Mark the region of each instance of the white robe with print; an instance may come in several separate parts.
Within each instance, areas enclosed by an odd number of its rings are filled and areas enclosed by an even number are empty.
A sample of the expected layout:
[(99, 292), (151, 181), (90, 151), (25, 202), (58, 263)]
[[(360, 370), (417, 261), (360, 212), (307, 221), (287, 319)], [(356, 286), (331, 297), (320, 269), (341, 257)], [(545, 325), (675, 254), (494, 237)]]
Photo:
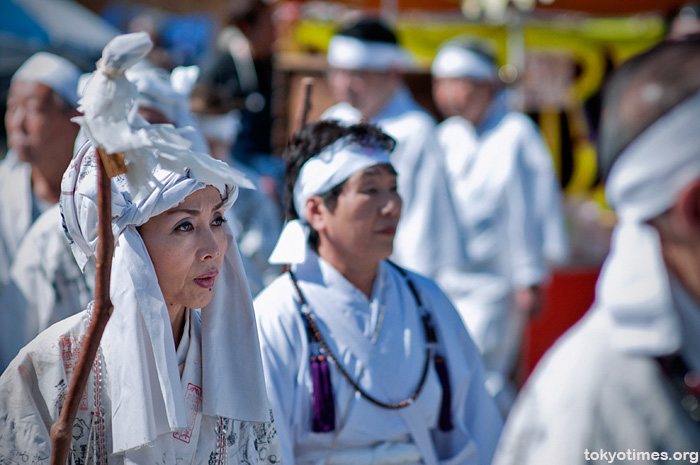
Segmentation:
[[(489, 464), (502, 427), (502, 421), (494, 402), (485, 389), (481, 358), (451, 303), (433, 282), (416, 274), (408, 273), (433, 319), (442, 353), (448, 361), (451, 393), (451, 414), (454, 430), (440, 433), (437, 426), (441, 405), (442, 389), (432, 361), (423, 390), (413, 404), (401, 410), (386, 410), (367, 401), (344, 379), (336, 367), (329, 361), (335, 404), (336, 430), (325, 433), (312, 432), (312, 382), (309, 365), (310, 349), (296, 291), (288, 274), (281, 276), (257, 297), (255, 305), (268, 392), (282, 446), (284, 464), (291, 465), (324, 463), (337, 464)], [(366, 297), (336, 270), (309, 250), (307, 262), (296, 267), (295, 274), (323, 336), (349, 373), (370, 394), (384, 401), (397, 402), (411, 396), (420, 380), (426, 357), (426, 344), (419, 310), (404, 277), (387, 262), (381, 262), (371, 300)], [(380, 318), (382, 320), (375, 345), (370, 341)]]
[[(402, 199), (401, 219), (395, 236), (392, 260), (411, 270), (435, 279), (440, 271), (459, 264), (462, 252), (461, 238), (455, 217), (454, 205), (447, 188), (447, 181), (441, 153), (434, 133), (435, 123), (433, 118), (415, 102), (407, 88), (401, 87), (381, 111), (370, 119), (370, 123), (375, 124), (398, 142), (391, 156), (392, 164), (398, 174), (398, 191)], [(338, 120), (357, 124), (361, 118), (359, 111), (346, 103), (338, 103), (324, 112), (321, 118)]]
[[(107, 370), (103, 352), (99, 351), (74, 423), (68, 464), (224, 464), (228, 463), (255, 464), (279, 463), (280, 452), (275, 430), (271, 423), (246, 422), (202, 414), (201, 361), (201, 318), (195, 310), (190, 317), (177, 354), (182, 376), (181, 380), (188, 420), (187, 428), (159, 436), (152, 442), (140, 448), (116, 454), (112, 453), (111, 426), (110, 374)], [(56, 324), (43, 333), (20, 352), (0, 378), (0, 463), (21, 463), (48, 464), (51, 444), (49, 430), (59, 416), (90, 321), (91, 310), (89, 309)]]

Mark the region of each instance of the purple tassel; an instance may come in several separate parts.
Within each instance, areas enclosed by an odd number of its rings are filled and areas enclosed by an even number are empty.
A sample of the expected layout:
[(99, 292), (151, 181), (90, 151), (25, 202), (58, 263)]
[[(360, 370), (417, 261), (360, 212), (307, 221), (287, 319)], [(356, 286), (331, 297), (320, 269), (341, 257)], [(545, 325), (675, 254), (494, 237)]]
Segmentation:
[(451, 417), (451, 392), (447, 367), (445, 358), (437, 354), (434, 358), (435, 368), (442, 387), (442, 399), (438, 426), (441, 431), (446, 432), (451, 431), (453, 428)]
[(313, 355), (310, 360), (310, 366), (313, 385), (312, 399), (313, 417), (312, 431), (317, 432), (327, 432), (335, 430), (335, 408), (334, 399), (328, 363), (326, 356), (321, 354), (317, 356)]

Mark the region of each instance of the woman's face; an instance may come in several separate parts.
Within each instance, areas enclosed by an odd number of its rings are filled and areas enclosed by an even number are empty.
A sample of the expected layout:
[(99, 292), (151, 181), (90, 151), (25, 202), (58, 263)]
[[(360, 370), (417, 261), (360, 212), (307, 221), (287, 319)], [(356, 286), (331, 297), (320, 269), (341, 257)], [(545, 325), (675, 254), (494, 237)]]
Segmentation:
[(319, 214), (312, 225), (319, 233), (319, 254), (332, 263), (333, 258), (348, 262), (356, 260), (366, 264), (375, 264), (391, 255), (393, 248), (393, 241), (400, 216), (401, 199), (397, 192), (397, 180), (396, 173), (390, 165), (378, 165), (353, 174), (345, 183), (332, 211), (324, 204), (319, 205)]
[(177, 206), (152, 218), (138, 229), (152, 260), (160, 286), (171, 314), (185, 308), (201, 308), (210, 302), (212, 295), (212, 289), (222, 264), (227, 248), (227, 240), (225, 232), (223, 204), (219, 191), (210, 185), (193, 193)]

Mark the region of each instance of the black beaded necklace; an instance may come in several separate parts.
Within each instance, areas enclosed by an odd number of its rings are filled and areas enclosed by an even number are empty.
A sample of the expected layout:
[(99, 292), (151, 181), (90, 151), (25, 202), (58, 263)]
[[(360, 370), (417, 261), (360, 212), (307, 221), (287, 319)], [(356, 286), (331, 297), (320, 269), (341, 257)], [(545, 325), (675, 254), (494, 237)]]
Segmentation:
[[(421, 377), (413, 393), (405, 399), (399, 402), (386, 402), (376, 398), (361, 387), (358, 382), (353, 379), (332, 351), (321, 333), (311, 312), (310, 307), (299, 286), (295, 275), (290, 269), (289, 274), (296, 290), (301, 304), (301, 315), (305, 323), (308, 338), (310, 343), (319, 343), (324, 353), (316, 355), (312, 353), (312, 377), (325, 370), (317, 364), (324, 364), (326, 355), (330, 359), (349, 384), (364, 398), (375, 405), (385, 409), (398, 410), (411, 405), (420, 394), (425, 384), (429, 370), (432, 351), (431, 347), (437, 345), (437, 335), (429, 313), (423, 305), (416, 289), (404, 270), (391, 262), (388, 262), (403, 275), (422, 313), (421, 317), (423, 322), (426, 345), (426, 355)], [(319, 432), (326, 432), (334, 429), (334, 413), (327, 410), (334, 409), (329, 375), (322, 381), (314, 380), (315, 389), (324, 391), (325, 399), (314, 398), (315, 409), (325, 409), (326, 412), (315, 412), (313, 430)], [(443, 389), (442, 405), (440, 415), (439, 424), (440, 430), (447, 431), (452, 430), (451, 413), (451, 394), (445, 358), (437, 353), (434, 355), (435, 367)]]

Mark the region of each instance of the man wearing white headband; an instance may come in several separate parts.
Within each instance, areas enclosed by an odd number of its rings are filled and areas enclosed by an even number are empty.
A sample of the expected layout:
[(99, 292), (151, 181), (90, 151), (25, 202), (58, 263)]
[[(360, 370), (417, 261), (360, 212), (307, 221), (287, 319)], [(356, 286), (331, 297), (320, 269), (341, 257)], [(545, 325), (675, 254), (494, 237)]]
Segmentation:
[(39, 214), (58, 202), (61, 178), (72, 156), (74, 143), (79, 127), (69, 120), (76, 115), (77, 87), (80, 72), (76, 66), (64, 58), (45, 52), (39, 52), (28, 59), (13, 75), (8, 95), (5, 125), (8, 138), (9, 153), (0, 165), (0, 289), (7, 283), (10, 267), (19, 244), (29, 227)]
[(494, 56), (484, 44), (454, 39), (440, 47), (432, 66), (434, 100), (446, 119), (437, 127), (437, 136), (445, 156), (450, 188), (464, 237), (465, 257), (459, 279), (441, 283), (459, 310), (467, 326), (482, 352), (487, 372), (487, 384), (505, 414), (512, 403), (516, 391), (510, 379), (518, 359), (523, 332), (528, 319), (539, 307), (540, 286), (546, 276), (545, 257), (561, 260), (565, 254), (566, 244), (559, 189), (553, 171), (551, 158), (533, 122), (524, 115), (507, 110)]
[(606, 179), (606, 196), (618, 217), (609, 254), (605, 262), (597, 285), (595, 302), (588, 314), (545, 355), (511, 411), (494, 464), (501, 465), (618, 463), (624, 461), (639, 463), (698, 463), (700, 438), (699, 376), (700, 372), (700, 220), (700, 91), (700, 37), (662, 43), (622, 65), (611, 78), (604, 92), (598, 158)]
[(289, 465), (316, 464), (489, 464), (503, 421), (485, 387), (480, 356), (451, 303), (431, 280), (407, 271), (386, 260), (391, 254), (402, 201), (397, 192), (397, 176), (389, 158), (395, 142), (375, 126), (364, 124), (343, 126), (329, 120), (308, 125), (295, 134), (284, 157), (287, 164), (286, 209), (290, 220), (271, 259), (291, 266), (291, 271), (277, 278), (255, 301), (268, 392), (282, 446), (282, 462)]
[(452, 200), (447, 189), (447, 180), (440, 151), (434, 135), (435, 122), (433, 118), (415, 102), (402, 78), (402, 73), (409, 65), (406, 53), (399, 45), (395, 34), (383, 23), (374, 19), (364, 19), (339, 31), (330, 41), (328, 51), (328, 80), (335, 98), (340, 102), (324, 112), (321, 118), (338, 120), (349, 123), (356, 123), (363, 119), (375, 124), (396, 140), (397, 145), (392, 155), (392, 163), (399, 175), (398, 191), (403, 200), (402, 219), (397, 232), (392, 259), (403, 266), (433, 278), (460, 263), (460, 258), (463, 253)]
[[(495, 55), (486, 45), (471, 41), (455, 40), (442, 45), (430, 69), (433, 79), (433, 97), (439, 110), (449, 122), (443, 121), (438, 130), (438, 138), (442, 149), (448, 151), (458, 144), (451, 141), (449, 136), (455, 133), (459, 135), (460, 143), (466, 143), (466, 139), (476, 132), (477, 144), (477, 156), (492, 157), (495, 152), (511, 152), (515, 158), (519, 152), (525, 166), (523, 176), (538, 227), (536, 234), (542, 253), (547, 261), (556, 264), (564, 263), (567, 259), (569, 250), (561, 203), (561, 191), (555, 174), (551, 156), (536, 126), (530, 118), (509, 109), (506, 104), (506, 95), (499, 77)], [(450, 175), (463, 164), (468, 163), (466, 155), (453, 161), (453, 156), (446, 154)], [(462, 117), (462, 126), (472, 125), (474, 130), (459, 129), (458, 120), (450, 117)]]
[[(72, 429), (70, 463), (163, 464), (278, 464), (280, 452), (267, 398), (251, 297), (237, 247), (223, 214), (234, 204), (240, 187), (251, 187), (248, 181), (227, 165), (202, 153), (188, 151), (189, 144), (171, 129), (138, 124), (139, 135), (149, 137), (155, 130), (182, 165), (170, 164), (172, 171), (162, 167), (162, 159), (146, 172), (134, 173), (143, 159), (125, 149), (129, 173), (111, 178), (111, 229), (115, 237), (109, 293), (114, 310), (104, 331)], [(92, 303), (85, 311), (54, 324), (21, 350), (0, 379), (0, 457), (11, 463), (26, 461), (45, 462), (50, 454), (49, 427), (59, 416), (93, 317)], [(98, 246), (97, 151), (89, 142), (77, 151), (61, 182), (61, 214), (74, 257), (82, 269), (96, 256)], [(116, 37), (107, 47), (88, 85), (95, 91), (87, 92), (80, 104), (86, 115), (82, 122), (92, 135), (105, 136), (98, 118), (105, 115), (127, 117), (111, 109), (129, 108), (136, 93), (123, 75), (123, 68), (148, 52), (150, 43), (144, 33)], [(139, 174), (153, 181), (148, 187), (132, 184)], [(159, 155), (153, 145), (136, 146), (154, 158)], [(112, 99), (103, 98), (105, 88), (117, 91)], [(134, 134), (126, 127), (117, 142)], [(111, 117), (107, 123), (127, 121)]]

